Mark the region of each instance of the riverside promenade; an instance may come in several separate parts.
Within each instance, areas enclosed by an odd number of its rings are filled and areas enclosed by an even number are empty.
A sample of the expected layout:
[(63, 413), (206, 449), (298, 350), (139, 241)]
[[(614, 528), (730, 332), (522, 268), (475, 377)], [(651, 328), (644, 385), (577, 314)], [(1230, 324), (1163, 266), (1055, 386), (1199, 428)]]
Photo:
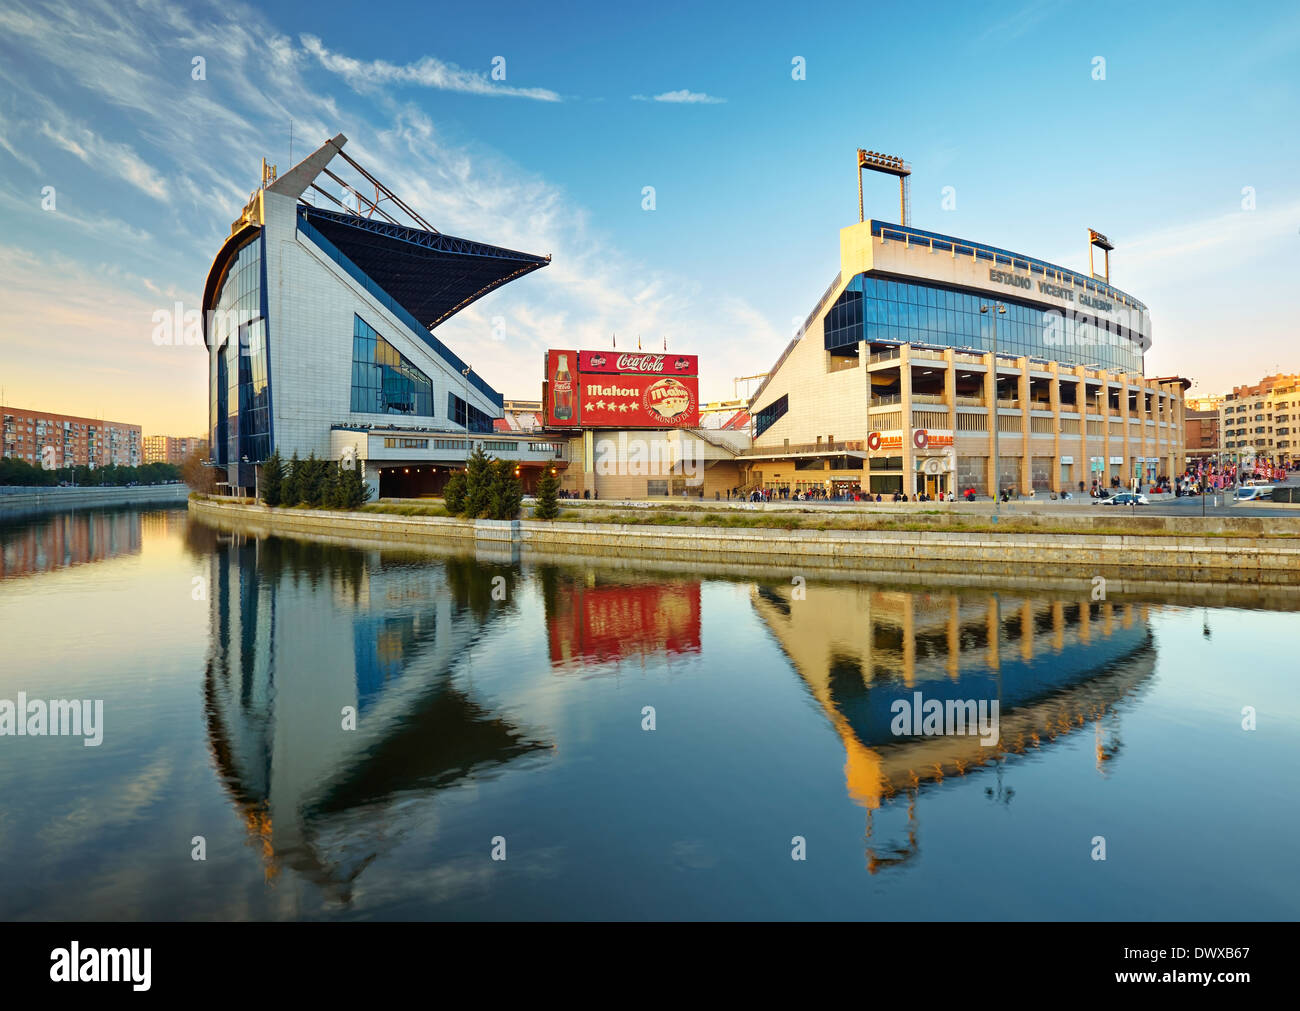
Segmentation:
[(559, 520), (486, 521), (436, 515), (436, 504), (382, 503), (353, 512), (272, 508), (234, 500), (192, 499), (189, 511), (201, 521), (258, 536), (274, 534), (341, 540), (347, 543), (456, 545), (469, 552), (490, 549), (508, 558), (519, 553), (617, 557), (807, 568), (1013, 577), (1033, 573), (1072, 578), (1112, 575), (1160, 580), (1300, 587), (1300, 518), (1130, 516), (1115, 508), (1002, 509), (995, 522), (991, 503), (962, 512), (955, 503), (881, 504), (833, 511), (798, 503), (774, 504), (758, 512), (708, 503), (690, 510), (667, 505), (591, 503), (563, 512)]

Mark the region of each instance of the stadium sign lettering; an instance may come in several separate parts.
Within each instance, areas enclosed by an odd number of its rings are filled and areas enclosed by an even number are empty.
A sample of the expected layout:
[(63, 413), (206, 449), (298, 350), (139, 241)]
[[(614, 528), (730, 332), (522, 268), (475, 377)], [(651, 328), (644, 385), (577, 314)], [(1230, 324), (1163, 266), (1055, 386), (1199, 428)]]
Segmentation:
[(590, 397), (593, 396), (617, 396), (634, 397), (638, 396), (640, 391), (634, 388), (624, 388), (612, 385), (608, 386), (602, 386), (598, 384), (591, 384), (586, 387), (586, 395)]
[(991, 268), (989, 272), (990, 281), (1024, 289), (1031, 289), (1031, 278), (1019, 276), (1009, 271), (1004, 271)]

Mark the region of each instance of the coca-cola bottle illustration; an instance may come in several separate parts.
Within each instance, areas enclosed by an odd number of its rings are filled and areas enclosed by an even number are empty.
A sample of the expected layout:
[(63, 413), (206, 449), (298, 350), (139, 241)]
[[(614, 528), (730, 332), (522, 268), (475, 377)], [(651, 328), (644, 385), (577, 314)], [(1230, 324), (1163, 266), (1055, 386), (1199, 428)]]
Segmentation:
[(573, 417), (573, 382), (569, 367), (567, 354), (559, 354), (558, 363), (552, 382), (552, 417), (557, 421), (570, 421)]

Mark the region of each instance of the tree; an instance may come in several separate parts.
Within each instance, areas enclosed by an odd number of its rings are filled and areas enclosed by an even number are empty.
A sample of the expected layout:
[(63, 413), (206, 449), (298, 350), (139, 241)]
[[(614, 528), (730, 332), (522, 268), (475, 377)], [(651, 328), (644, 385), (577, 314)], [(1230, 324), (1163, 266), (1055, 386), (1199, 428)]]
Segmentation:
[(521, 509), (523, 493), (521, 484), (514, 474), (514, 465), (508, 460), (498, 459), (493, 462), (491, 469), (491, 493), (489, 497), (489, 517), (495, 520), (513, 520), (517, 518)]
[(316, 456), (313, 450), (302, 464), (302, 478), (300, 486), (300, 499), (302, 503), (313, 508), (320, 506), (325, 473), (322, 463)]
[(464, 511), (467, 488), (466, 474), (462, 471), (456, 471), (450, 475), (443, 489), (444, 506), (451, 515), (459, 515)]
[(267, 506), (275, 507), (281, 504), (285, 481), (285, 469), (284, 462), (277, 447), (263, 465), (260, 485), (263, 500)]
[[(192, 491), (210, 496), (215, 490), (217, 481), (216, 469), (207, 465), (200, 451), (195, 451), (186, 460), (182, 466), (182, 478)], [(102, 475), (109, 483), (123, 483), (118, 474)], [(115, 471), (121, 468), (111, 468)]]
[(360, 469), (354, 462), (353, 466), (341, 468), (338, 484), (337, 507), (350, 510), (357, 509), (369, 499), (372, 489), (366, 483)]
[(546, 520), (553, 520), (558, 517), (560, 510), (558, 503), (558, 491), (560, 482), (553, 468), (545, 468), (538, 486), (534, 514), (535, 518)]
[(280, 499), (282, 507), (291, 507), (296, 505), (301, 501), (302, 473), (302, 462), (295, 451), (286, 468), (285, 477), (282, 483)]
[(491, 461), (479, 445), (468, 457), (466, 471), (466, 492), (463, 511), (468, 518), (475, 519), (486, 516), (491, 508), (492, 486), (493, 482)]
[(342, 507), (340, 503), (341, 483), (341, 473), (339, 465), (331, 460), (319, 460), (321, 473), (317, 505), (333, 509)]

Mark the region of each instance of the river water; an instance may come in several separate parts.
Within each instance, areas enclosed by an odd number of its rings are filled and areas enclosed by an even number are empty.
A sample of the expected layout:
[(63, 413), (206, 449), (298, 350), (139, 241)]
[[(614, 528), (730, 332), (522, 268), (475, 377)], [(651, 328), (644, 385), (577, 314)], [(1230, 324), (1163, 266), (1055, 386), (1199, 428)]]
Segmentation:
[[(0, 736), (0, 917), (7, 919), (497, 919), (501, 918), (1282, 919), (1300, 915), (1299, 831), (1300, 693), (1296, 657), (1299, 599), (1285, 589), (1229, 607), (1196, 606), (1175, 586), (1164, 599), (1073, 589), (890, 583), (778, 571), (731, 573), (595, 560), (511, 561), (257, 537), (207, 528), (179, 510), (82, 512), (0, 526), (0, 704), (19, 699), (103, 701), (102, 744), (71, 736)], [(937, 700), (941, 714), (985, 712), (985, 736), (900, 715)]]

